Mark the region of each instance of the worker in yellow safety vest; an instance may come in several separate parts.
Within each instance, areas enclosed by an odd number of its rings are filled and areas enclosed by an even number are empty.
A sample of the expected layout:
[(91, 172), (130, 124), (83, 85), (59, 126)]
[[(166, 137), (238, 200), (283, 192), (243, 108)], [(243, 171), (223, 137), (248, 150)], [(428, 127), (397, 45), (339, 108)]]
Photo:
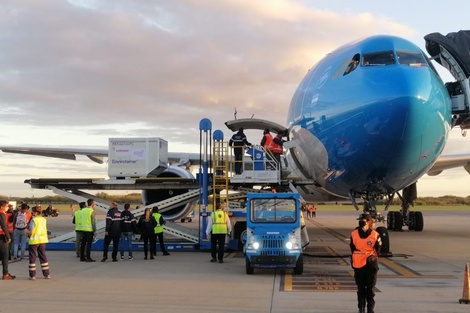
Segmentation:
[(157, 225), (154, 229), (155, 233), (155, 240), (151, 240), (154, 244), (154, 248), (152, 253), (150, 258), (153, 259), (152, 254), (156, 257), (156, 239), (158, 238), (159, 243), (161, 251), (164, 256), (171, 255), (167, 251), (164, 244), (163, 232), (164, 230), (163, 225), (166, 223), (162, 216), (159, 212), (159, 210), (157, 206), (156, 206), (152, 208), (152, 215), (155, 219), (157, 223)]
[(91, 258), (91, 246), (93, 242), (95, 236), (96, 230), (96, 222), (94, 206), (95, 204), (93, 199), (87, 199), (87, 206), (79, 211), (77, 211), (77, 215), (75, 217), (76, 227), (76, 231), (81, 231), (82, 235), (80, 250), (80, 261), (85, 262), (95, 262), (95, 260)]
[(228, 234), (230, 236), (232, 230), (231, 227), (231, 223), (228, 215), (224, 212), (220, 203), (216, 203), (216, 210), (212, 212), (206, 229), (206, 235), (211, 238), (211, 258), (210, 262), (217, 262), (217, 258), (219, 263), (224, 263), (223, 258), (224, 254), (225, 242), (225, 238)]
[(47, 221), (41, 214), (43, 209), (39, 206), (35, 206), (32, 210), (33, 218), (29, 224), (28, 233), (30, 237), (29, 242), (29, 280), (35, 280), (36, 274), (36, 260), (38, 256), (39, 258), (43, 275), (45, 279), (50, 279), (50, 274), (49, 265), (46, 254), (46, 243), (48, 243)]
[(364, 213), (358, 218), (359, 222), (359, 226), (352, 232), (350, 238), (351, 260), (351, 264), (354, 270), (355, 281), (358, 289), (357, 294), (359, 313), (365, 313), (365, 308), (367, 303), (367, 313), (373, 313), (375, 305), (374, 295), (375, 297), (374, 289), (377, 279), (377, 273), (379, 269), (378, 264), (378, 257), (382, 245), (380, 235), (373, 228), (374, 222), (370, 215), (371, 214)]

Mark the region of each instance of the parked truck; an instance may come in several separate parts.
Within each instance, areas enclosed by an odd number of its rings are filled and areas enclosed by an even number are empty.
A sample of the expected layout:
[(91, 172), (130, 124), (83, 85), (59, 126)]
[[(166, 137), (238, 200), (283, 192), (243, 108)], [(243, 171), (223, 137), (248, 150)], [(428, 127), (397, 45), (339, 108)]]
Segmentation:
[(247, 195), (247, 199), (246, 224), (247, 222), (245, 249), (246, 263), (246, 274), (253, 274), (255, 268), (292, 268), (295, 275), (301, 275), (303, 272), (303, 260), (302, 249), (308, 243), (302, 242), (302, 224), (300, 198), (299, 194), (293, 193), (254, 193)]

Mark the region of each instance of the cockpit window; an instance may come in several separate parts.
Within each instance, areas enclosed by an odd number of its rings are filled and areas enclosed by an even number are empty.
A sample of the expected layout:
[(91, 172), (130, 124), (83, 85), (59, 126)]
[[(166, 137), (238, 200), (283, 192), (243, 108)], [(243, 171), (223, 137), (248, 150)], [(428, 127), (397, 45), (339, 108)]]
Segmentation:
[(351, 60), (350, 61), (348, 65), (343, 74), (343, 76), (347, 75), (356, 69), (359, 63), (360, 58), (360, 54), (355, 54)]
[(383, 66), (395, 64), (395, 58), (392, 50), (389, 51), (385, 51), (373, 53), (365, 54), (363, 56), (362, 65), (365, 66)]
[(420, 67), (428, 65), (422, 53), (406, 51), (401, 51), (397, 50), (397, 52), (398, 62), (403, 65), (407, 65), (413, 67)]

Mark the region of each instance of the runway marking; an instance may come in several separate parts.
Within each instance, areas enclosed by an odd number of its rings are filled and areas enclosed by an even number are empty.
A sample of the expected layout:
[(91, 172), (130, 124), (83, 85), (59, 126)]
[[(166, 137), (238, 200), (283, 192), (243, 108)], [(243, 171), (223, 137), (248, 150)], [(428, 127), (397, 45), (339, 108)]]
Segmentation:
[(383, 275), (379, 274), (378, 277), (381, 278), (427, 278), (450, 279), (454, 279), (457, 277), (450, 275), (421, 275), (420, 273), (413, 270), (388, 258), (379, 258), (379, 263), (386, 267), (390, 270), (396, 273), (398, 275)]

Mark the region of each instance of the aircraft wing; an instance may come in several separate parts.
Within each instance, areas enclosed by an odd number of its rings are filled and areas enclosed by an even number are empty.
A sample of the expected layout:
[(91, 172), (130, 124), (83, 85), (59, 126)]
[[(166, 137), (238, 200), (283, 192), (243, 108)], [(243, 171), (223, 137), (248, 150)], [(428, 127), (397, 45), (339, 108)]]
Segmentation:
[(433, 176), (439, 175), (443, 171), (449, 169), (459, 167), (463, 167), (470, 175), (470, 154), (455, 154), (451, 155), (441, 155), (427, 173), (428, 175)]
[(41, 156), (48, 157), (58, 158), (70, 160), (76, 160), (76, 155), (85, 155), (91, 160), (95, 162), (100, 164), (104, 163), (104, 157), (108, 156), (108, 149), (92, 149), (70, 148), (57, 148), (35, 147), (0, 147), (0, 150), (6, 153), (24, 154)]
[[(76, 160), (76, 155), (83, 155), (87, 157), (91, 160), (102, 165), (104, 162), (104, 158), (108, 156), (108, 149), (96, 149), (74, 148), (57, 148), (35, 147), (16, 147), (0, 146), (0, 150), (6, 153), (24, 154), (72, 160)], [(179, 166), (190, 164), (192, 165), (196, 165), (200, 163), (200, 158), (198, 153), (174, 152), (169, 152), (168, 155), (169, 162)]]

